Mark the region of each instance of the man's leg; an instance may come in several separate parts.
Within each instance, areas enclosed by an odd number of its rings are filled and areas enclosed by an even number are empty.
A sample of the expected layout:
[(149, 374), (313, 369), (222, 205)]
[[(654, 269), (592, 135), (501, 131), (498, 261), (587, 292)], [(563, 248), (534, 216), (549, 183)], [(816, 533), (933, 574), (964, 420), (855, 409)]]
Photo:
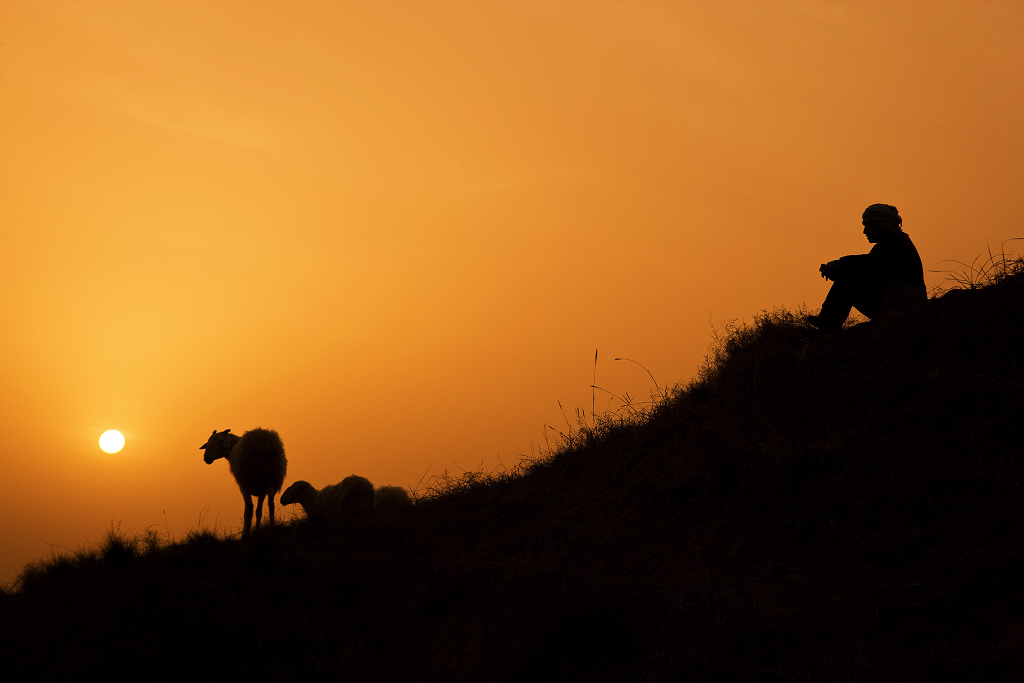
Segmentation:
[(849, 315), (854, 304), (856, 290), (846, 281), (842, 282), (836, 281), (831, 287), (818, 315), (807, 316), (807, 320), (815, 327), (822, 332), (828, 333), (838, 331)]
[(868, 280), (859, 282), (853, 289), (851, 299), (854, 307), (861, 313), (872, 320), (889, 307), (886, 300), (886, 293), (880, 282)]

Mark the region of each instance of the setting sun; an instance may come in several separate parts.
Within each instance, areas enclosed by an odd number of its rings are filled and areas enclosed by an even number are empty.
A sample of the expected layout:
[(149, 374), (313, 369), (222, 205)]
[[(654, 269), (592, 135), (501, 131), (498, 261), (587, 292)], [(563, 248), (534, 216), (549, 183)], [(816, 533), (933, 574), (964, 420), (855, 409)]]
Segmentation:
[(108, 430), (101, 435), (99, 439), (100, 448), (107, 453), (116, 453), (123, 449), (125, 442), (125, 438), (118, 430)]

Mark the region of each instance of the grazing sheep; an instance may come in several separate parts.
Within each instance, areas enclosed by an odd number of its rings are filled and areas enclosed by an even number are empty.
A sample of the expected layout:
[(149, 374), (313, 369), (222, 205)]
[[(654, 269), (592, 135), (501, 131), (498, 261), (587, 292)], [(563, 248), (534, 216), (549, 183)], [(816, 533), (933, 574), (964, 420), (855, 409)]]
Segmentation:
[(285, 490), (281, 497), (281, 505), (296, 503), (301, 505), (309, 518), (326, 520), (332, 524), (370, 512), (374, 502), (374, 490), (372, 484), (364, 477), (351, 475), (337, 484), (329, 485), (319, 491), (306, 481), (296, 481)]
[(281, 488), (286, 475), (287, 461), (281, 440), (276, 431), (257, 428), (247, 432), (241, 437), (230, 433), (230, 429), (219, 433), (215, 430), (206, 443), (199, 448), (205, 450), (204, 459), (207, 465), (222, 457), (228, 460), (229, 468), (237, 483), (245, 501), (243, 539), (249, 536), (253, 514), (252, 496), (258, 496), (256, 511), (256, 527), (260, 525), (264, 498), (268, 498), (269, 523), (274, 524), (274, 497)]
[(412, 506), (412, 501), (404, 488), (395, 486), (381, 486), (376, 489), (373, 506), (375, 511), (379, 511), (387, 513)]

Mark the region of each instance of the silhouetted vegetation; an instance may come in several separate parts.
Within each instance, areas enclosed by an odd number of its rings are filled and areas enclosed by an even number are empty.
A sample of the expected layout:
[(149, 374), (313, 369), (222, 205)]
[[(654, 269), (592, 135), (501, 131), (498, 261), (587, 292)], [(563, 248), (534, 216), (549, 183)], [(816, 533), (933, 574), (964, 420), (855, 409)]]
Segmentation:
[(809, 336), (800, 312), (766, 311), (748, 325), (727, 326), (695, 379), (642, 405), (624, 397), (622, 409), (598, 419), (579, 412), (548, 450), (507, 470), (441, 475), (418, 492), (416, 506), (386, 517), (359, 518), (340, 531), (307, 519), (257, 530), (248, 541), (202, 529), (175, 543), (112, 533), (100, 548), (32, 563), (0, 600), (0, 657), (14, 678), (95, 679), (121, 674), (148, 680), (239, 678), (435, 681), (635, 680), (991, 680), (1024, 673), (1024, 492), (1024, 272), (1006, 257), (1009, 270), (894, 315), (817, 338)]
[(987, 247), (987, 259), (980, 254), (969, 264), (955, 260), (945, 262), (955, 264), (953, 268), (943, 271), (947, 276), (943, 283), (932, 293), (935, 295), (941, 295), (954, 289), (977, 289), (999, 283), (1006, 278), (1024, 272), (1024, 256), (1015, 256), (1013, 251), (1007, 249), (1007, 242), (1015, 242), (1024, 240), (1024, 238), (1012, 238), (1003, 242), (998, 251), (993, 252), (991, 247)]

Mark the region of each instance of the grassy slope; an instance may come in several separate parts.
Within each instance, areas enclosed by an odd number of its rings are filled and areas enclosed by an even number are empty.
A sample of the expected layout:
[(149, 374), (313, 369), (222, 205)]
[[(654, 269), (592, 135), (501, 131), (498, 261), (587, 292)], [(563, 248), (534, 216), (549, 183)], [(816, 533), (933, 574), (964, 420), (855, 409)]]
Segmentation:
[(40, 564), (23, 574), (19, 592), (0, 595), (0, 671), (61, 679), (121, 672), (157, 679), (246, 675), (288, 680), (304, 674), (362, 680), (645, 680), (765, 678), (812, 680), (985, 680), (1008, 670), (1024, 676), (1024, 526), (1024, 275), (978, 291), (957, 291), (898, 318), (884, 318), (811, 341), (788, 313), (764, 316), (755, 326), (733, 333), (703, 377), (658, 407), (648, 418), (575, 434), (570, 448), (516, 476), (480, 481), (422, 502), (404, 515), (360, 522), (336, 533), (302, 522), (270, 529), (246, 543), (199, 533), (186, 542), (146, 551), (116, 537), (97, 552)]

